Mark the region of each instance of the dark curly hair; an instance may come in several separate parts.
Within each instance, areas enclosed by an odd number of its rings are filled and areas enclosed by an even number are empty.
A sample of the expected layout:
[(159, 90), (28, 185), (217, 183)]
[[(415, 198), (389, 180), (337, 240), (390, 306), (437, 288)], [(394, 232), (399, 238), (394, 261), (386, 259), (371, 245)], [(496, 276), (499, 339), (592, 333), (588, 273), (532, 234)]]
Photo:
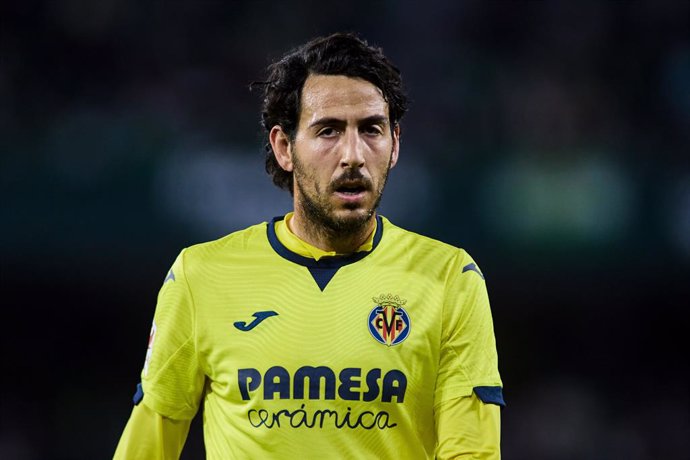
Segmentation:
[[(317, 38), (293, 50), (267, 68), (267, 81), (251, 83), (251, 88), (261, 87), (264, 97), (260, 122), (268, 135), (273, 126), (279, 125), (288, 136), (290, 141), (294, 141), (301, 110), (301, 95), (303, 86), (309, 74), (330, 75), (340, 75), (365, 79), (380, 89), (388, 105), (391, 130), (397, 126), (407, 109), (407, 98), (403, 89), (400, 71), (384, 55), (380, 48), (372, 46), (352, 33), (337, 33), (326, 37)], [(275, 158), (270, 142), (265, 145), (266, 152), (265, 165), (267, 173), (272, 176), (274, 184), (293, 193), (293, 173), (282, 169)]]

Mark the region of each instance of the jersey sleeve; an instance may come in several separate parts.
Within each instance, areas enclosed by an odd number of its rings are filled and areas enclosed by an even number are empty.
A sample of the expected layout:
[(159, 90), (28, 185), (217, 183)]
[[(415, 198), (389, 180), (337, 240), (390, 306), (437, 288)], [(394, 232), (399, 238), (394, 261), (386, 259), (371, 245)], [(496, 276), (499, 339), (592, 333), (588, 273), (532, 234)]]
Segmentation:
[(449, 459), (496, 460), (500, 459), (500, 407), (493, 404), (486, 404), (474, 393), (469, 396), (452, 399), (439, 404), (434, 410), (438, 440), (435, 458), (439, 460)]
[(491, 311), (484, 277), (477, 265), (465, 251), (460, 250), (449, 272), (446, 284), (442, 323), (442, 329), (439, 368), (435, 393), (435, 406), (451, 399), (470, 396), (474, 393), (485, 403), (504, 405), (502, 395), (502, 384), (498, 370), (498, 363)]
[(189, 431), (191, 420), (175, 420), (164, 417), (150, 409), (144, 403), (134, 407), (134, 408), (119, 442), (113, 460), (178, 460)]
[(185, 251), (181, 252), (168, 273), (159, 294), (144, 368), (141, 373), (143, 396), (139, 396), (145, 405), (164, 417), (180, 420), (193, 418), (199, 406), (205, 380), (198, 358), (196, 346), (196, 318), (194, 301), (185, 271)]

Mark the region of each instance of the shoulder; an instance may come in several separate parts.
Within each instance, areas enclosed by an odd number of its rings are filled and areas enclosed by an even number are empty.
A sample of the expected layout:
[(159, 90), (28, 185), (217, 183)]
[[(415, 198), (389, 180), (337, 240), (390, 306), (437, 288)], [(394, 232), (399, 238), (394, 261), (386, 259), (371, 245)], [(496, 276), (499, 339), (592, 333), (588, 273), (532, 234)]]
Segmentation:
[(400, 227), (392, 223), (387, 218), (381, 217), (384, 224), (384, 237), (388, 244), (408, 253), (413, 253), (417, 256), (434, 259), (439, 262), (444, 261), (451, 263), (464, 264), (475, 263), (465, 249), (444, 242)]
[(218, 239), (206, 242), (198, 243), (183, 249), (179, 257), (185, 266), (186, 270), (198, 265), (201, 265), (239, 255), (245, 254), (249, 251), (258, 251), (263, 249), (267, 244), (266, 230), (267, 226), (267, 222), (263, 222), (231, 233)]

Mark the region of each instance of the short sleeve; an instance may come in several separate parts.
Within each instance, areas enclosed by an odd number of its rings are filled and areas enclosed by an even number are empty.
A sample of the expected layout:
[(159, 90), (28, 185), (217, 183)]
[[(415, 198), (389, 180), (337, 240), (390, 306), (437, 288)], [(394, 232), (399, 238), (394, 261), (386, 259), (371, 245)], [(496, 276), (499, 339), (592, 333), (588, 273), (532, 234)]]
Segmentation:
[(204, 374), (200, 367), (196, 353), (195, 312), (193, 298), (185, 275), (184, 256), (186, 252), (182, 251), (165, 278), (158, 297), (144, 368), (142, 372), (143, 403), (161, 415), (174, 419), (191, 419), (197, 413), (204, 383)]
[(435, 393), (435, 405), (454, 398), (469, 396), (478, 388), (489, 387), (501, 392), (502, 384), (498, 369), (498, 362), (492, 318), (484, 276), (478, 266), (465, 251), (460, 250), (450, 270), (446, 282), (442, 322), (442, 330), (439, 368)]

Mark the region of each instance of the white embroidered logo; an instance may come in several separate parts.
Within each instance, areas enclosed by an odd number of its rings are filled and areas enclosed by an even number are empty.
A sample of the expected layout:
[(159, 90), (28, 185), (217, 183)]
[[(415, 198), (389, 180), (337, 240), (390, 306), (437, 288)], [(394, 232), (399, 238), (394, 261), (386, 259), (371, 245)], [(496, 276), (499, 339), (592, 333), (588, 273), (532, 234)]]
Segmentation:
[(151, 330), (149, 338), (147, 351), (143, 371), (144, 377), (146, 377), (148, 373), (149, 363), (152, 353), (153, 346), (155, 338), (157, 327), (154, 320)]

